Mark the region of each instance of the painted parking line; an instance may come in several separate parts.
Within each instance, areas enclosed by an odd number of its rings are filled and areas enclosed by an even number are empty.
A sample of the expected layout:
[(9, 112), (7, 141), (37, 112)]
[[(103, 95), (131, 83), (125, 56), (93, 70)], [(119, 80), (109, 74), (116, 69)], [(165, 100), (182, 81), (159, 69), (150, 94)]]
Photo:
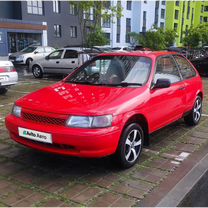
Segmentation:
[(10, 103), (6, 104), (0, 105), (0, 107), (4, 107), (9, 105), (13, 105), (15, 103)]
[(208, 117), (208, 114), (202, 114), (202, 116), (207, 117)]
[(31, 93), (32, 92), (27, 92), (14, 90), (10, 90), (11, 92), (15, 92), (25, 94)]
[(0, 121), (6, 119), (4, 118), (0, 118)]

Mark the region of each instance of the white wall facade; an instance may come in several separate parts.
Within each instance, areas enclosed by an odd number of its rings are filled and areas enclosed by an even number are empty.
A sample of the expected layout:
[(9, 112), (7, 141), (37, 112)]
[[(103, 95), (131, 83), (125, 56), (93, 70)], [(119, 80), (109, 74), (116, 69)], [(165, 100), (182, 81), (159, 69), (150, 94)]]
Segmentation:
[[(120, 42), (117, 42), (117, 18), (115, 17), (112, 18), (110, 28), (102, 28), (105, 33), (110, 33), (110, 46), (112, 47), (123, 46), (127, 46), (131, 45), (131, 42), (129, 43), (126, 42), (126, 18), (130, 18), (131, 20), (131, 32), (135, 32), (138, 33), (143, 32), (143, 12), (146, 11), (146, 31), (147, 31), (152, 28), (155, 22), (155, 11), (156, 1), (152, 0), (143, 1), (133, 0), (132, 1), (132, 3), (131, 10), (127, 10), (127, 1), (125, 0), (121, 0), (121, 5), (123, 9), (122, 13), (120, 29)], [(161, 9), (167, 10), (166, 9), (166, 3), (164, 0), (163, 4), (161, 0), (160, 0), (158, 4), (159, 4), (158, 11), (158, 22), (157, 26), (159, 27), (161, 26), (161, 22), (163, 23), (165, 28), (165, 17), (161, 19)], [(111, 4), (112, 6), (116, 6), (117, 4), (117, 0), (111, 0)]]

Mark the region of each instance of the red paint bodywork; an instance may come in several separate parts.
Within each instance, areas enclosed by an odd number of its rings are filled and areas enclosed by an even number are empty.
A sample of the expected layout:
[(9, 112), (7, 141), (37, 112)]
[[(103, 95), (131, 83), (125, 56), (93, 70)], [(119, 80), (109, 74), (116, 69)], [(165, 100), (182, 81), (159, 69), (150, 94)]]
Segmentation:
[[(38, 123), (18, 118), (11, 114), (6, 119), (6, 125), (10, 133), (12, 139), (26, 146), (43, 151), (60, 154), (84, 157), (103, 157), (115, 153), (122, 132), (127, 122), (132, 116), (141, 115), (146, 119), (148, 126), (148, 133), (151, 133), (181, 118), (184, 114), (192, 109), (197, 95), (201, 93), (203, 97), (203, 88), (201, 79), (197, 72), (196, 77), (173, 84), (169, 88), (155, 89), (151, 89), (151, 84), (154, 76), (155, 68), (155, 63), (158, 57), (167, 55), (176, 54), (172, 52), (131, 52), (127, 53), (119, 53), (101, 54), (106, 56), (113, 55), (117, 55), (144, 56), (152, 59), (152, 69), (148, 81), (144, 86), (138, 87), (116, 87), (94, 86), (82, 85), (60, 82), (32, 93), (16, 101), (16, 105), (22, 107), (22, 112), (48, 117), (58, 118), (66, 120), (71, 115), (91, 116), (102, 115), (113, 115), (113, 122), (111, 127), (97, 129), (71, 128), (64, 126)], [(18, 127), (26, 128), (38, 131), (52, 133), (53, 145), (36, 142), (18, 136)], [(182, 87), (186, 87), (186, 90), (180, 90)]]

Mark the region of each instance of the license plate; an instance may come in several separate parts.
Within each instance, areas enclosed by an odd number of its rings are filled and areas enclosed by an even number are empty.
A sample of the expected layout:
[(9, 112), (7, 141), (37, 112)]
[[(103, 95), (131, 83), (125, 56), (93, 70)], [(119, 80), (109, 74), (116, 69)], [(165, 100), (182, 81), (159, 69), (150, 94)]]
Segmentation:
[(18, 127), (19, 136), (33, 140), (46, 143), (52, 143), (52, 135), (48, 133), (37, 131), (29, 129)]
[(8, 77), (4, 76), (2, 76), (1, 78), (0, 76), (0, 81), (8, 81)]

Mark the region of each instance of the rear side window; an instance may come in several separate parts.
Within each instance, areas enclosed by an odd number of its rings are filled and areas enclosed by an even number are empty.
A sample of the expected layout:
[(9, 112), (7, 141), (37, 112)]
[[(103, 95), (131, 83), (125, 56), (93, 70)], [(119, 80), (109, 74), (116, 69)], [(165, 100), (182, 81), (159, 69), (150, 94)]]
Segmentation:
[(180, 56), (176, 56), (178, 55), (174, 56), (175, 59), (178, 65), (183, 78), (186, 79), (188, 79), (196, 76), (196, 72), (195, 71), (189, 62), (184, 58)]
[(157, 79), (169, 79), (171, 83), (175, 83), (181, 81), (181, 78), (177, 67), (172, 57), (162, 57), (157, 60), (156, 69), (156, 71), (154, 79), (154, 83), (158, 82), (157, 81)]
[(77, 58), (78, 58), (78, 54), (77, 51), (73, 50), (66, 50), (64, 57), (64, 59)]

